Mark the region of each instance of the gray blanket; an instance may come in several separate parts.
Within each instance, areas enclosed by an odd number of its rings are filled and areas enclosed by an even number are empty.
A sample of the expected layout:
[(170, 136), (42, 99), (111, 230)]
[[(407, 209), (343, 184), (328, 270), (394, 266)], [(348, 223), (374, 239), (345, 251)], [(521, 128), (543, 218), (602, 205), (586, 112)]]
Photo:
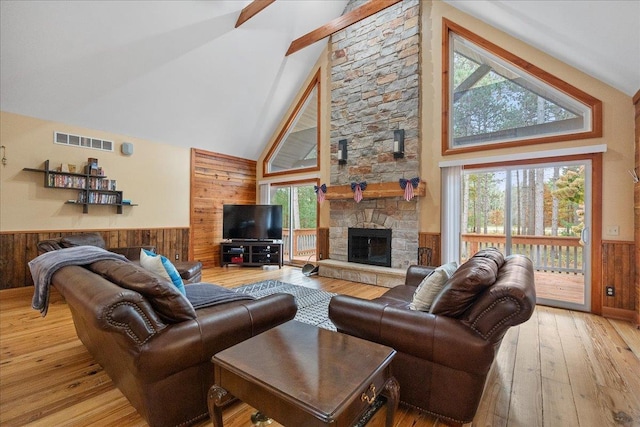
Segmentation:
[(252, 300), (256, 298), (246, 294), (237, 293), (234, 291), (214, 284), (200, 283), (185, 286), (186, 296), (195, 309), (203, 308), (225, 303), (232, 301), (245, 300)]
[(86, 265), (97, 261), (110, 259), (128, 261), (124, 256), (117, 254), (95, 246), (77, 246), (52, 251), (42, 254), (32, 260), (28, 263), (34, 282), (34, 293), (32, 301), (32, 308), (40, 311), (42, 316), (46, 316), (49, 302), (49, 288), (53, 274), (62, 267), (70, 265)]

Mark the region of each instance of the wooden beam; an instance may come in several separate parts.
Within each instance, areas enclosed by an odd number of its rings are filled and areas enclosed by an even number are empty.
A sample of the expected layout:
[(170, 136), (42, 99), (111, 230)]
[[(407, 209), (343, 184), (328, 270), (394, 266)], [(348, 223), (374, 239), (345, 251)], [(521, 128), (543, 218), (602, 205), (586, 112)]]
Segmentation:
[(352, 11), (346, 14), (341, 16), (295, 40), (291, 44), (285, 56), (292, 54), (341, 30), (399, 2), (403, 0), (371, 0), (371, 1)]
[(254, 0), (242, 10), (240, 15), (234, 27), (237, 28), (245, 22), (254, 16), (268, 6), (276, 0)]
[[(373, 183), (367, 185), (366, 189), (362, 192), (364, 200), (389, 197), (400, 197), (404, 196), (404, 191), (396, 180), (395, 182)], [(354, 193), (351, 188), (351, 185), (329, 186), (324, 197), (328, 200), (353, 199)], [(426, 195), (426, 185), (424, 181), (421, 181), (418, 188), (414, 189), (414, 196), (422, 196)]]

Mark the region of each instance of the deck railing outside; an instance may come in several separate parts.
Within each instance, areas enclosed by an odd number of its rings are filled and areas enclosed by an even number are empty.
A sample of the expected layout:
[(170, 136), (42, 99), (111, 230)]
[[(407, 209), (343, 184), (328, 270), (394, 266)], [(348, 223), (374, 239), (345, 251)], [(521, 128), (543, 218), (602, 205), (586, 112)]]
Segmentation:
[[(316, 248), (316, 240), (317, 232), (315, 228), (311, 229), (294, 229), (293, 234), (293, 256), (290, 258), (306, 258), (315, 254)], [(285, 229), (283, 232), (283, 245), (285, 257), (289, 257), (290, 238), (291, 238), (289, 231)]]
[[(531, 259), (537, 271), (583, 274), (583, 250), (578, 237), (550, 236), (535, 236), (521, 235), (512, 237), (512, 253), (525, 255)], [(488, 247), (496, 247), (504, 253), (506, 241), (505, 234), (462, 234), (462, 261), (466, 260), (481, 249)]]

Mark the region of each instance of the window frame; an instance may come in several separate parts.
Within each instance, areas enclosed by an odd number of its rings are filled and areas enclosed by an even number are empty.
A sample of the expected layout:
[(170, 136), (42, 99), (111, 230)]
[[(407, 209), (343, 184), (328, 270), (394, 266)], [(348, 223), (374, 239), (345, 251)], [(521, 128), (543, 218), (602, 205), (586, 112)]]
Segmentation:
[[(442, 155), (448, 155), (489, 150), (501, 148), (518, 147), (546, 143), (602, 137), (602, 102), (596, 98), (562, 80), (470, 31), (443, 17), (442, 34), (442, 133)], [(453, 46), (450, 35), (453, 33), (475, 44), (520, 70), (524, 73), (531, 75), (587, 107), (591, 113), (590, 121), (591, 129), (585, 131), (504, 141), (482, 143), (461, 147), (453, 147), (450, 143), (450, 116), (452, 117), (451, 93), (453, 89), (450, 85), (452, 50)]]
[[(277, 176), (310, 172), (319, 171), (320, 167), (321, 123), (321, 86), (320, 77), (321, 69), (318, 69), (316, 73), (308, 85), (303, 94), (298, 101), (294, 109), (287, 119), (283, 127), (274, 141), (263, 161), (263, 177)], [(291, 131), (296, 119), (303, 109), (307, 101), (313, 90), (317, 90), (316, 98), (317, 106), (317, 115), (316, 137), (317, 141), (316, 148), (316, 164), (315, 166), (284, 170), (270, 173), (269, 164), (277, 153), (277, 150)]]

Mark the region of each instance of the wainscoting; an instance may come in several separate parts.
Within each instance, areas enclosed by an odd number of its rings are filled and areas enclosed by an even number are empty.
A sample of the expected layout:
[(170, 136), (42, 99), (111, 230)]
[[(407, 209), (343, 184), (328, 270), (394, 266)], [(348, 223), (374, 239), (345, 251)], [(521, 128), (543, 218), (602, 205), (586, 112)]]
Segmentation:
[[(619, 318), (631, 321), (634, 320), (635, 309), (638, 296), (635, 287), (636, 268), (635, 257), (635, 246), (634, 242), (617, 241), (602, 241), (602, 290), (603, 294), (602, 301), (602, 314), (607, 317)], [(611, 297), (606, 295), (606, 286), (613, 286), (615, 290), (615, 295)]]
[(77, 230), (6, 232), (0, 233), (0, 289), (14, 288), (34, 285), (27, 263), (38, 255), (37, 242), (42, 240), (86, 232), (98, 232), (103, 236), (107, 247), (155, 246), (157, 252), (173, 260), (178, 256), (180, 260), (187, 260), (189, 256), (189, 247), (190, 235), (189, 228), (162, 228), (158, 229), (121, 229), (99, 230)]

